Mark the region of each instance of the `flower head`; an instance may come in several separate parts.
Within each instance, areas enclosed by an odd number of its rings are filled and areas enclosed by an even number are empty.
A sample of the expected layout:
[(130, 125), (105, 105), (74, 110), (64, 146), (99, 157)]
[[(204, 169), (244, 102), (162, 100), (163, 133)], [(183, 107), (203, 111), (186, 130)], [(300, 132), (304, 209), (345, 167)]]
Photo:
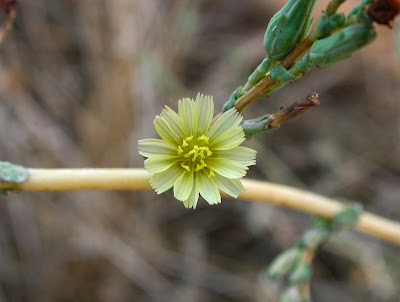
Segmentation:
[(243, 129), (239, 126), (243, 118), (233, 109), (225, 112), (212, 124), (214, 105), (212, 97), (197, 94), (196, 100), (187, 98), (179, 101), (177, 113), (167, 106), (154, 121), (155, 128), (161, 139), (144, 139), (139, 141), (139, 152), (142, 156), (147, 157), (144, 164), (146, 169), (153, 174), (150, 180), (150, 184), (159, 195), (174, 186), (174, 197), (183, 202), (186, 208), (196, 208), (199, 192), (209, 204), (216, 204), (222, 202), (218, 188), (236, 198), (244, 189), (239, 179), (245, 175), (249, 165), (254, 165), (256, 151), (239, 145), (245, 140)]

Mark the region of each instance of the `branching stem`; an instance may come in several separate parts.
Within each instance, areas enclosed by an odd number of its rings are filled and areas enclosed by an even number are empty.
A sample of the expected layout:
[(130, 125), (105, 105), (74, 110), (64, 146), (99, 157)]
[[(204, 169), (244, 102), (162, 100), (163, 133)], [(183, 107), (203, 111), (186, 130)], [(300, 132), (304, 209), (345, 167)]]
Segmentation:
[[(244, 108), (263, 94), (268, 90), (274, 86), (274, 83), (270, 81), (269, 75), (267, 76), (259, 82), (248, 91), (235, 102), (235, 107), (240, 113)], [(313, 41), (307, 38), (301, 42), (280, 64), (287, 69), (291, 67), (312, 45)]]

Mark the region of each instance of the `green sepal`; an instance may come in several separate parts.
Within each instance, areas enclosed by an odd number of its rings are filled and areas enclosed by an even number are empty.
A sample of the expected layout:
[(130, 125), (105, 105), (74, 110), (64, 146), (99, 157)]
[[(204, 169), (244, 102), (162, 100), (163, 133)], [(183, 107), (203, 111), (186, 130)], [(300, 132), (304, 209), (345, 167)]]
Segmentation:
[(336, 13), (329, 15), (326, 10), (322, 16), (318, 19), (315, 26), (316, 36), (317, 39), (321, 39), (331, 35), (332, 31), (333, 31), (344, 26), (346, 19), (345, 15), (342, 13)]
[(246, 120), (240, 125), (242, 128), (244, 132), (246, 140), (251, 138), (255, 135), (259, 134), (263, 132), (276, 129), (277, 128), (269, 128), (270, 124), (273, 120), (270, 119), (270, 114), (268, 114), (258, 118), (250, 120)]
[(286, 13), (281, 13), (278, 11), (271, 19), (269, 23), (266, 31), (264, 37), (264, 47), (267, 53), (267, 56), (272, 59), (279, 61), (281, 61), (284, 57), (282, 58), (275, 53), (276, 51), (274, 53), (276, 43), (280, 33), (282, 32), (282, 28), (287, 18)]
[(309, 15), (305, 23), (304, 28), (300, 36), (299, 35), (298, 43), (302, 42), (310, 33), (311, 29), (314, 20), (314, 16), (313, 18), (312, 14), (309, 14)]
[(290, 82), (300, 78), (302, 76), (298, 76), (294, 75), (287, 70), (281, 65), (276, 65), (275, 67), (271, 69), (270, 74), (269, 74), (271, 82), (284, 85)]
[(0, 162), (0, 181), (6, 182), (9, 183), (23, 183), (29, 176), (29, 171), (25, 167), (7, 162)]
[(347, 16), (346, 20), (346, 24), (354, 24), (362, 22), (367, 23), (371, 23), (372, 21), (368, 15), (367, 10), (368, 12), (368, 6), (375, 0), (363, 0), (352, 9)]

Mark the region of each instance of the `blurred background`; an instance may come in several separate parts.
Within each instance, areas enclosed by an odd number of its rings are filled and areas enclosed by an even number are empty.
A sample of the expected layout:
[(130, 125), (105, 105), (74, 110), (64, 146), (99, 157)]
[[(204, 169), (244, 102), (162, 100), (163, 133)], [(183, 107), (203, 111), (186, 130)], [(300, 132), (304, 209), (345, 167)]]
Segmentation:
[[(214, 96), (217, 111), (236, 87), (243, 84), (265, 55), (262, 44), (265, 28), (270, 18), (286, 2), (282, 0), (194, 0), (76, 1), (20, 0), (15, 25), (0, 47), (0, 159), (31, 167), (57, 168), (78, 167), (143, 167), (143, 160), (137, 153), (137, 139), (157, 136), (151, 121), (167, 104), (176, 110), (178, 98), (193, 97), (199, 92)], [(271, 282), (265, 276), (265, 268), (278, 253), (292, 245), (313, 219), (308, 215), (270, 205), (227, 199), (217, 206), (210, 206), (202, 199), (195, 211), (186, 209), (169, 192), (159, 196), (152, 192), (86, 192), (26, 193), (0, 197), (0, 301), (277, 301), (284, 284)], [(248, 177), (300, 187), (332, 197), (361, 202), (367, 210), (400, 221), (400, 65), (399, 56), (400, 34), (380, 26), (377, 40), (353, 57), (326, 69), (312, 71), (302, 79), (273, 94), (269, 99), (259, 99), (243, 112), (245, 119), (276, 111), (316, 90), (320, 96), (321, 105), (273, 132), (261, 135), (245, 144), (258, 151), (257, 166), (251, 168)], [(350, 231), (346, 231), (334, 237), (315, 259), (312, 294), (315, 301), (400, 301), (400, 248)], [(317, 3), (317, 14), (327, 5), (325, 0)], [(346, 11), (358, 2), (350, 0), (342, 8)]]

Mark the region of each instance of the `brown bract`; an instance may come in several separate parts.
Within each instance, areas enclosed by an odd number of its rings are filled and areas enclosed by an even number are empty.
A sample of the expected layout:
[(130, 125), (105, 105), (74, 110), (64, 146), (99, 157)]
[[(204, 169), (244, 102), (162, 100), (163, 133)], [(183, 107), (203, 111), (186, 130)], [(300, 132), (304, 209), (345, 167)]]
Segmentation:
[(278, 112), (271, 115), (270, 119), (274, 121), (269, 125), (273, 128), (277, 128), (282, 124), (294, 118), (303, 113), (310, 108), (315, 107), (319, 105), (318, 95), (316, 92), (312, 92), (306, 99), (294, 102), (294, 103), (287, 107), (281, 108)]
[(379, 24), (387, 25), (388, 27), (392, 28), (392, 22), (396, 16), (400, 13), (400, 0), (378, 0), (372, 3), (371, 3), (369, 7), (367, 12), (370, 18)]

